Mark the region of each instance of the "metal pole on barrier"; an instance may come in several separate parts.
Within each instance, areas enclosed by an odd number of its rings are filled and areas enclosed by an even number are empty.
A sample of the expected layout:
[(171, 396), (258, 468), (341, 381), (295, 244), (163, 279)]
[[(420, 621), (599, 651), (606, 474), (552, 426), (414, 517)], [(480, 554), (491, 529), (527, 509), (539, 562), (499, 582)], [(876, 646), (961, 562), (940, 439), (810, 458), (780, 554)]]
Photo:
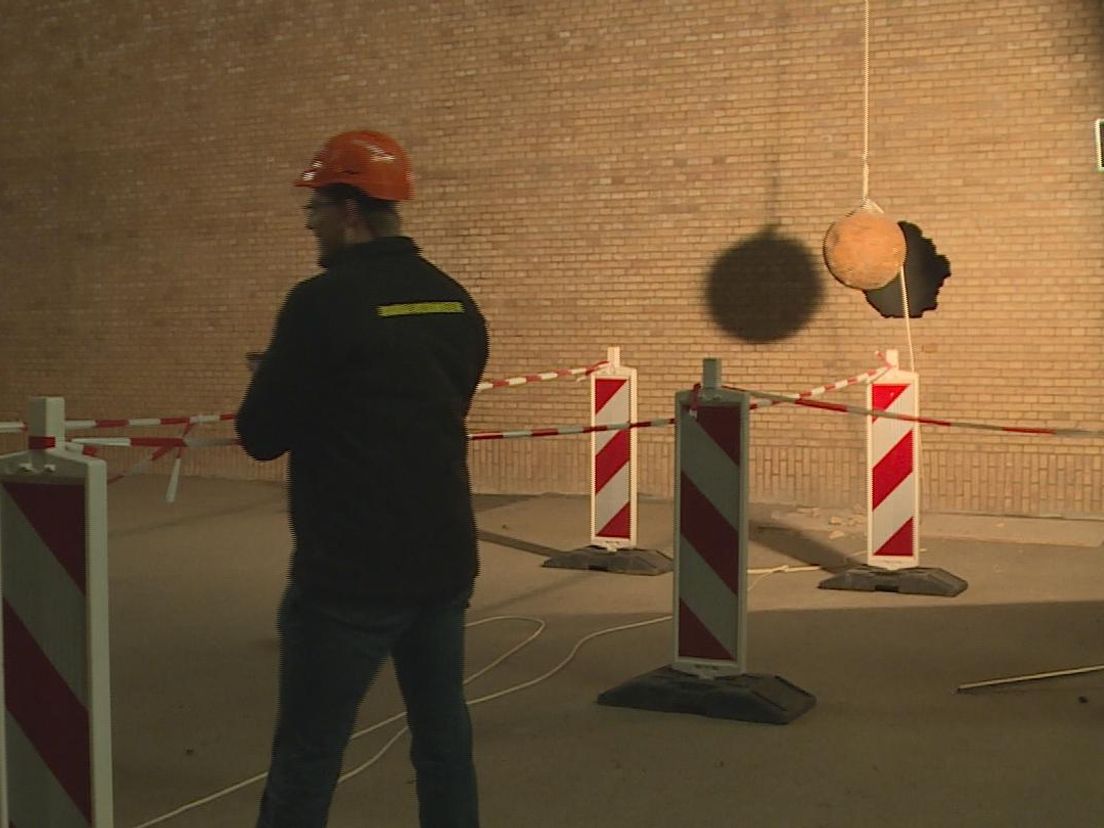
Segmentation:
[(722, 388), (720, 360), (706, 359), (700, 389), (680, 392), (675, 397), (676, 420), (675, 516), (674, 645), (671, 665), (633, 679), (598, 696), (601, 704), (785, 725), (813, 707), (815, 697), (778, 676), (746, 673), (746, 660), (749, 399), (745, 393)]
[[(586, 547), (550, 557), (543, 566), (635, 574), (660, 574), (671, 570), (671, 561), (656, 551), (637, 548), (638, 505), (637, 486), (637, 429), (591, 432), (590, 481), (590, 544)], [(635, 422), (637, 418), (637, 370), (621, 365), (620, 347), (608, 347), (606, 365), (590, 374), (591, 426)]]
[[(849, 569), (820, 583), (821, 588), (954, 596), (967, 589), (967, 582), (941, 569), (919, 567), (920, 430), (917, 422), (885, 417), (867, 416), (866, 473), (868, 545), (866, 565)], [(867, 387), (867, 408), (915, 418), (919, 416), (920, 375), (899, 368), (898, 350), (886, 350), (886, 362), (890, 367)]]
[(28, 451), (0, 457), (0, 593), (3, 605), (0, 656), (2, 716), (0, 720), (0, 825), (18, 828), (109, 828), (113, 825), (108, 620), (106, 465), (102, 460), (64, 451), (64, 401), (60, 398), (34, 398), (29, 408)]

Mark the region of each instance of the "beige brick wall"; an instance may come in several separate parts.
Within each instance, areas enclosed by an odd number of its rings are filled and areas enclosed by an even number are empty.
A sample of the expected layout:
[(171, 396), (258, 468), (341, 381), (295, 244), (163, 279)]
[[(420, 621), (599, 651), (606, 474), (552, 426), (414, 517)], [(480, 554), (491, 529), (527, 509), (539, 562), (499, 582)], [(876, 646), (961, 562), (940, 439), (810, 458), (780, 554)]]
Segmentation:
[[(671, 416), (672, 394), (696, 381), (703, 356), (723, 358), (726, 379), (763, 389), (796, 391), (874, 367), (877, 348), (908, 349), (903, 321), (886, 319), (827, 274), (818, 254), (827, 225), (857, 205), (862, 189), (862, 3), (831, 0), (636, 0), (632, 3), (434, 2), (146, 2), (49, 0), (8, 10), (0, 34), (0, 421), (20, 417), (31, 394), (64, 394), (73, 416), (154, 416), (234, 410), (247, 377), (241, 354), (264, 343), (284, 292), (313, 268), (313, 252), (290, 181), (324, 136), (364, 125), (390, 131), (408, 146), (417, 168), (418, 199), (407, 209), (408, 229), (432, 258), (468, 285), (488, 315), (493, 337), (490, 377), (588, 364), (614, 344), (639, 372), (641, 417)], [(975, 5), (955, 0), (873, 2), (870, 193), (894, 218), (917, 223), (953, 265), (936, 310), (911, 325), (927, 415), (1022, 425), (1103, 428), (1104, 175), (1094, 172), (1092, 121), (1104, 115), (1104, 11), (1099, 0), (1016, 1)], [(1104, 514), (1103, 441), (924, 429), (923, 494), (928, 509), (1031, 514)], [(755, 416), (753, 499), (848, 505), (862, 503), (863, 422), (836, 414), (774, 409)], [(782, 341), (747, 343), (719, 328), (705, 302), (712, 264), (729, 250), (767, 231), (806, 252), (819, 302), (797, 332)], [(566, 437), (484, 443), (472, 448), (476, 488), (485, 491), (585, 491), (588, 440)], [(483, 394), (474, 408), (473, 429), (518, 428), (586, 421), (586, 383), (561, 381)], [(640, 433), (642, 491), (670, 494), (672, 433), (656, 429)], [(279, 478), (283, 468), (254, 465), (232, 450), (192, 450), (185, 455), (187, 473)], [(784, 315), (798, 298), (764, 286), (748, 296), (765, 315)], [(143, 455), (109, 453), (119, 471)], [(839, 398), (861, 403), (859, 388)], [(772, 278), (767, 261), (754, 274)]]

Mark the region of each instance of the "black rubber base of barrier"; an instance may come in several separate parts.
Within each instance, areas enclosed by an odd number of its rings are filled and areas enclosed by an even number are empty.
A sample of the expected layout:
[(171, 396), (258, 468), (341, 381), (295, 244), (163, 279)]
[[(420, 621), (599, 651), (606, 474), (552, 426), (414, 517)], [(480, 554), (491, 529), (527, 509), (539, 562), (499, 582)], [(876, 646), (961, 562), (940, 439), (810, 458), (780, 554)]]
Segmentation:
[(599, 695), (597, 702), (602, 705), (666, 712), (685, 713), (710, 717), (762, 723), (787, 724), (811, 709), (816, 703), (815, 696), (777, 676), (747, 673), (735, 676), (704, 678), (687, 674), (670, 667), (664, 667), (633, 679)]
[(861, 591), (878, 591), (951, 597), (961, 594), (969, 586), (966, 581), (940, 568), (916, 567), (893, 570), (865, 565), (860, 565), (844, 571), (819, 583), (818, 588)]
[(620, 574), (657, 575), (672, 571), (672, 560), (663, 554), (653, 550), (639, 549), (623, 549), (612, 551), (593, 546), (554, 555), (543, 563), (542, 567), (600, 571)]

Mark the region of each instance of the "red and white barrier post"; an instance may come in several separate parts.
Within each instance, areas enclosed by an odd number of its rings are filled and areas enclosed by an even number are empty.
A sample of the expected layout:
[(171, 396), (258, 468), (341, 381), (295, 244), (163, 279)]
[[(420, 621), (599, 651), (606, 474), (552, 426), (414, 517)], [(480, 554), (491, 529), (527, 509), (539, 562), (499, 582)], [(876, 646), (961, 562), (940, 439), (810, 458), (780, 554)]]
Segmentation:
[(676, 414), (674, 644), (672, 664), (631, 680), (598, 696), (600, 704), (780, 724), (788, 723), (814, 706), (815, 697), (778, 676), (746, 673), (749, 397), (744, 393), (721, 388), (720, 360), (706, 359), (701, 388), (676, 394)]
[[(591, 433), (591, 545), (611, 551), (635, 547), (637, 536), (637, 483), (636, 460), (637, 437), (635, 429)], [(620, 365), (620, 347), (609, 347), (606, 365), (590, 375), (591, 426), (605, 425), (637, 421), (636, 370)]]
[[(638, 505), (637, 488), (637, 435), (635, 427), (591, 432), (590, 495), (590, 543), (587, 547), (553, 556), (543, 565), (548, 567), (582, 569), (635, 574), (658, 574), (670, 571), (671, 565), (667, 557), (655, 551), (637, 548)], [(637, 422), (637, 371), (620, 363), (620, 347), (609, 347), (606, 363), (590, 374), (591, 428)]]
[(674, 530), (676, 560), (674, 614), (674, 668), (698, 676), (740, 675), (746, 671), (746, 632), (748, 512), (748, 431), (749, 401), (747, 395), (720, 389), (718, 361), (706, 362), (700, 394), (696, 397), (683, 393), (676, 405), (676, 464)]
[(111, 828), (113, 821), (109, 668), (106, 467), (104, 461), (65, 451), (64, 403), (61, 398), (35, 398), (30, 405), (28, 451), (0, 457), (0, 593), (3, 605), (0, 656), (3, 676), (0, 693), (0, 824), (8, 828)]
[[(868, 534), (867, 565), (896, 569), (918, 566), (919, 560), (919, 488), (920, 433), (918, 423), (869, 415), (866, 419), (867, 443), (866, 487), (867, 491)], [(900, 369), (897, 350), (889, 350), (886, 355), (888, 370), (867, 386), (867, 408), (918, 417), (920, 383), (918, 374)]]
[(919, 567), (920, 481), (919, 374), (900, 368), (897, 350), (887, 350), (885, 357), (888, 369), (867, 386), (867, 409), (911, 418), (907, 420), (875, 415), (867, 415), (867, 458), (865, 476), (867, 495), (867, 558), (865, 566), (852, 568), (821, 583), (822, 588), (954, 596), (967, 589), (967, 582), (941, 569)]

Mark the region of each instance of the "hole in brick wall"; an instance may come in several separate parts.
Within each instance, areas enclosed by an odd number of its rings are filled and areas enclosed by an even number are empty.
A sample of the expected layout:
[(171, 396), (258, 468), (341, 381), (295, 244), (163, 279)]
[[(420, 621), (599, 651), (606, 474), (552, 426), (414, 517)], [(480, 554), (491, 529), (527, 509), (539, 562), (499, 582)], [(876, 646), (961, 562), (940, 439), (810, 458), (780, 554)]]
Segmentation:
[[(909, 302), (909, 318), (919, 318), (924, 312), (936, 310), (937, 296), (944, 282), (951, 274), (950, 264), (947, 258), (939, 254), (934, 243), (925, 237), (921, 228), (906, 221), (899, 221), (899, 225), (904, 233), (907, 246), (905, 264), (906, 285)], [(904, 306), (899, 275), (886, 285), (875, 290), (864, 291), (868, 303), (886, 318), (904, 318)]]
[(719, 256), (711, 268), (708, 279), (707, 299), (714, 322), (728, 333), (748, 342), (762, 343), (786, 339), (802, 329), (821, 303), (823, 288), (811, 253), (801, 242), (778, 234), (776, 227), (767, 227), (748, 239), (737, 244)]

